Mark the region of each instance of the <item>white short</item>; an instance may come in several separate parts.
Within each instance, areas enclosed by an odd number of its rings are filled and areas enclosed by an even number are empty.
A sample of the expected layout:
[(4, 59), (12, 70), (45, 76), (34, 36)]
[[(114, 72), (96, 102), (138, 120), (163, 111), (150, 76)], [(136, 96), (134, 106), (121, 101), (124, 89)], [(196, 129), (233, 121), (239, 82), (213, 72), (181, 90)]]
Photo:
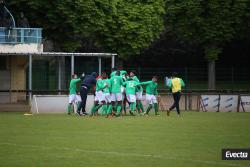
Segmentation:
[(136, 100), (142, 100), (142, 96), (143, 92), (142, 91), (140, 92), (136, 92)]
[(80, 95), (76, 95), (77, 101), (77, 102), (81, 102), (81, 96)]
[(71, 94), (70, 96), (69, 94), (69, 103), (74, 103), (81, 102), (81, 97), (79, 95), (75, 94)]
[(125, 87), (123, 86), (121, 86), (121, 93), (125, 93)]
[(122, 95), (122, 93), (112, 93), (111, 96), (111, 100), (112, 102), (121, 101), (123, 100)]
[(136, 102), (136, 95), (130, 94), (128, 94), (126, 95), (128, 102), (132, 103)]
[(100, 102), (105, 101), (105, 97), (103, 92), (102, 91), (98, 91), (98, 93), (96, 90), (95, 95), (95, 99), (93, 99), (97, 102)]
[(105, 98), (106, 103), (111, 103), (111, 97), (110, 93), (103, 93)]
[(125, 87), (123, 86), (121, 86), (122, 99), (122, 101), (124, 101), (125, 95)]
[(157, 99), (155, 95), (147, 94), (146, 95), (146, 100), (148, 104), (152, 104), (157, 103)]

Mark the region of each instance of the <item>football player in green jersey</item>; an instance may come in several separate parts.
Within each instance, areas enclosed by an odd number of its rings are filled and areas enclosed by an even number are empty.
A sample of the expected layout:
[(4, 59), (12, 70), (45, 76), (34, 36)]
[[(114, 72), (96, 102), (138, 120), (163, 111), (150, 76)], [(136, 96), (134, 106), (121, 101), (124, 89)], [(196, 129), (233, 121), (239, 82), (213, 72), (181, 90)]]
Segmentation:
[(132, 79), (134, 78), (129, 77), (126, 82), (124, 82), (125, 87), (126, 85), (125, 93), (126, 91), (126, 96), (129, 103), (130, 109), (130, 113), (131, 115), (135, 115), (136, 103), (136, 88), (139, 83), (136, 81)]
[(73, 112), (73, 103), (77, 103), (76, 104), (80, 102), (81, 101), (77, 94), (77, 89), (76, 84), (80, 82), (81, 80), (81, 78), (77, 78), (77, 76), (78, 75), (74, 74), (73, 73), (72, 78), (70, 82), (69, 91), (69, 98), (68, 111), (68, 115), (72, 114), (70, 113)]
[(103, 105), (104, 115), (106, 115), (106, 117), (107, 117), (111, 116), (112, 112), (111, 96), (110, 92), (111, 90), (111, 85), (110, 80), (107, 76), (106, 74), (104, 77), (103, 75), (103, 81), (106, 86), (103, 90), (103, 92), (105, 99), (106, 103), (107, 104)]
[(140, 85), (146, 85), (146, 99), (148, 104), (148, 108), (147, 108), (146, 112), (147, 116), (149, 112), (154, 106), (155, 114), (155, 115), (159, 115), (158, 112), (158, 104), (156, 95), (157, 96), (158, 96), (158, 92), (157, 90), (158, 86), (157, 81), (157, 76), (153, 76), (152, 80), (150, 81), (140, 83)]
[(116, 75), (114, 76), (110, 79), (111, 89), (111, 96), (112, 106), (115, 107), (117, 103), (117, 109), (116, 116), (120, 116), (121, 115), (122, 105), (122, 93), (121, 88), (123, 84), (123, 80), (121, 76), (120, 75), (120, 71), (116, 71)]
[[(144, 110), (142, 102), (143, 88), (141, 85), (138, 85), (136, 88), (136, 106), (139, 113), (142, 112), (140, 113), (144, 113)], [(131, 71), (129, 74), (132, 79), (138, 83), (140, 82), (136, 75), (135, 76), (135, 71)]]
[(104, 72), (102, 72), (101, 77), (97, 80), (96, 85), (95, 97), (95, 101), (93, 106), (91, 110), (91, 114), (90, 114), (91, 116), (95, 114), (102, 105), (106, 104), (105, 96), (104, 95), (103, 90), (108, 87), (108, 85), (104, 83), (104, 79), (102, 78), (106, 78), (106, 73)]
[[(117, 71), (120, 71), (120, 75), (125, 83), (126, 79), (127, 71), (123, 70), (123, 69), (122, 65), (117, 65), (117, 68), (113, 67), (115, 68), (112, 68), (112, 71), (110, 75), (111, 78), (114, 77)], [(126, 114), (126, 104), (127, 100), (124, 86), (121, 86), (122, 100), (122, 108), (123, 110), (125, 116)]]

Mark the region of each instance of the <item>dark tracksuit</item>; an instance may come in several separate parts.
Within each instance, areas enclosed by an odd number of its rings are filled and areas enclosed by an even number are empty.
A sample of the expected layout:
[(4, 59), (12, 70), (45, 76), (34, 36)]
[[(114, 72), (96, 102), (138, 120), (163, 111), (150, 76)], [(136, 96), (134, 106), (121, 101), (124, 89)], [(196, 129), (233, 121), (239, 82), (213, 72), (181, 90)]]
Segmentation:
[(89, 90), (91, 86), (96, 85), (96, 78), (92, 75), (86, 75), (82, 80), (81, 86), (80, 89), (81, 103), (78, 109), (78, 112), (79, 114), (82, 109), (82, 113), (86, 113), (86, 110), (85, 110), (87, 98), (88, 90)]
[(174, 101), (173, 105), (170, 107), (170, 110), (174, 109), (175, 107), (178, 114), (180, 114), (179, 103), (181, 95), (181, 92), (174, 92), (176, 93), (172, 93)]

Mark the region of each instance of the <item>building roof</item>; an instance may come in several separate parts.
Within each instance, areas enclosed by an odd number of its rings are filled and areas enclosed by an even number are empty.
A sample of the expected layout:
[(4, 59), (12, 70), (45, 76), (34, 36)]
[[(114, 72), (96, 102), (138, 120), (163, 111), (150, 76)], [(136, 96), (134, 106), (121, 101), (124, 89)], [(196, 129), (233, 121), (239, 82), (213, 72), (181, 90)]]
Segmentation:
[(60, 52), (40, 52), (28, 53), (22, 52), (24, 53), (6, 52), (8, 53), (4, 52), (0, 52), (0, 56), (14, 55), (23, 56), (30, 56), (28, 55), (37, 56), (53, 56), (51, 57), (56, 56), (75, 56), (92, 57), (110, 57), (115, 56), (118, 54), (112, 53), (76, 53)]

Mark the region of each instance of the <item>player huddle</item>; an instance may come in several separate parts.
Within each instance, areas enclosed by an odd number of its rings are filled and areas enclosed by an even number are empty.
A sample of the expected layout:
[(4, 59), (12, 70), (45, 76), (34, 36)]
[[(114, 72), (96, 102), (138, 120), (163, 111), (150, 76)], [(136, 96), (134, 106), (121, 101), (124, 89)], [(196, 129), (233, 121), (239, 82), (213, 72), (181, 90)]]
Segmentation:
[[(140, 82), (134, 71), (128, 73), (124, 70), (120, 70), (112, 69), (113, 72), (110, 75), (110, 79), (107, 75), (106, 72), (102, 72), (101, 76), (96, 77), (93, 72), (91, 76), (85, 76), (77, 79), (75, 75), (70, 84), (70, 92), (69, 101), (68, 114), (72, 113), (72, 104), (75, 102), (79, 102), (79, 99), (77, 99), (76, 83), (82, 81), (80, 92), (81, 98), (81, 102), (78, 106), (77, 114), (80, 115), (87, 115), (85, 110), (87, 93), (89, 88), (91, 84), (95, 87), (95, 101), (93, 106), (89, 114), (92, 116), (97, 114), (98, 110), (102, 108), (102, 115), (106, 115), (106, 117), (118, 117), (122, 115), (122, 109), (124, 114), (126, 114), (126, 101), (129, 105), (129, 113), (134, 116), (137, 115), (148, 115), (149, 111), (154, 107), (155, 115), (159, 115), (158, 112), (158, 104), (157, 99), (158, 93), (157, 88), (158, 86), (157, 81), (157, 77), (153, 76), (151, 81), (144, 82)], [(142, 95), (144, 85), (146, 88), (146, 99), (148, 106), (145, 112), (142, 103)], [(92, 75), (91, 83), (86, 81), (91, 81), (85, 77), (91, 78)], [(87, 91), (82, 93), (82, 89)], [(82, 114), (80, 112), (82, 109)]]
[[(88, 115), (92, 116), (97, 114), (99, 109), (102, 108), (102, 115), (106, 115), (106, 117), (118, 117), (122, 115), (122, 109), (124, 114), (126, 114), (126, 103), (130, 104), (129, 105), (129, 113), (134, 116), (137, 115), (148, 115), (149, 111), (154, 107), (155, 115), (159, 115), (158, 112), (158, 90), (157, 77), (153, 75), (152, 80), (145, 82), (140, 82), (136, 75), (134, 71), (127, 72), (123, 70), (117, 70), (113, 68), (109, 78), (106, 73), (107, 72), (102, 72), (101, 76), (99, 76), (94, 72), (90, 75), (83, 75), (79, 78), (74, 74), (70, 83), (70, 90), (68, 110), (68, 114), (72, 113), (74, 104), (77, 104), (76, 114), (80, 116), (83, 115)], [(179, 103), (181, 95), (181, 90), (185, 85), (182, 79), (177, 77), (177, 73), (173, 72), (172, 76), (167, 85), (171, 89), (173, 97), (174, 102), (167, 111), (167, 116), (169, 116), (171, 110), (176, 109), (178, 116), (180, 116), (180, 112)], [(95, 97), (94, 104), (89, 114), (85, 109), (87, 100), (87, 96), (89, 91), (91, 87), (95, 87)], [(143, 87), (146, 87), (146, 94), (147, 108), (145, 112), (143, 107), (142, 102)], [(81, 82), (80, 93), (80, 98), (78, 94), (77, 95), (76, 84), (79, 82)]]

